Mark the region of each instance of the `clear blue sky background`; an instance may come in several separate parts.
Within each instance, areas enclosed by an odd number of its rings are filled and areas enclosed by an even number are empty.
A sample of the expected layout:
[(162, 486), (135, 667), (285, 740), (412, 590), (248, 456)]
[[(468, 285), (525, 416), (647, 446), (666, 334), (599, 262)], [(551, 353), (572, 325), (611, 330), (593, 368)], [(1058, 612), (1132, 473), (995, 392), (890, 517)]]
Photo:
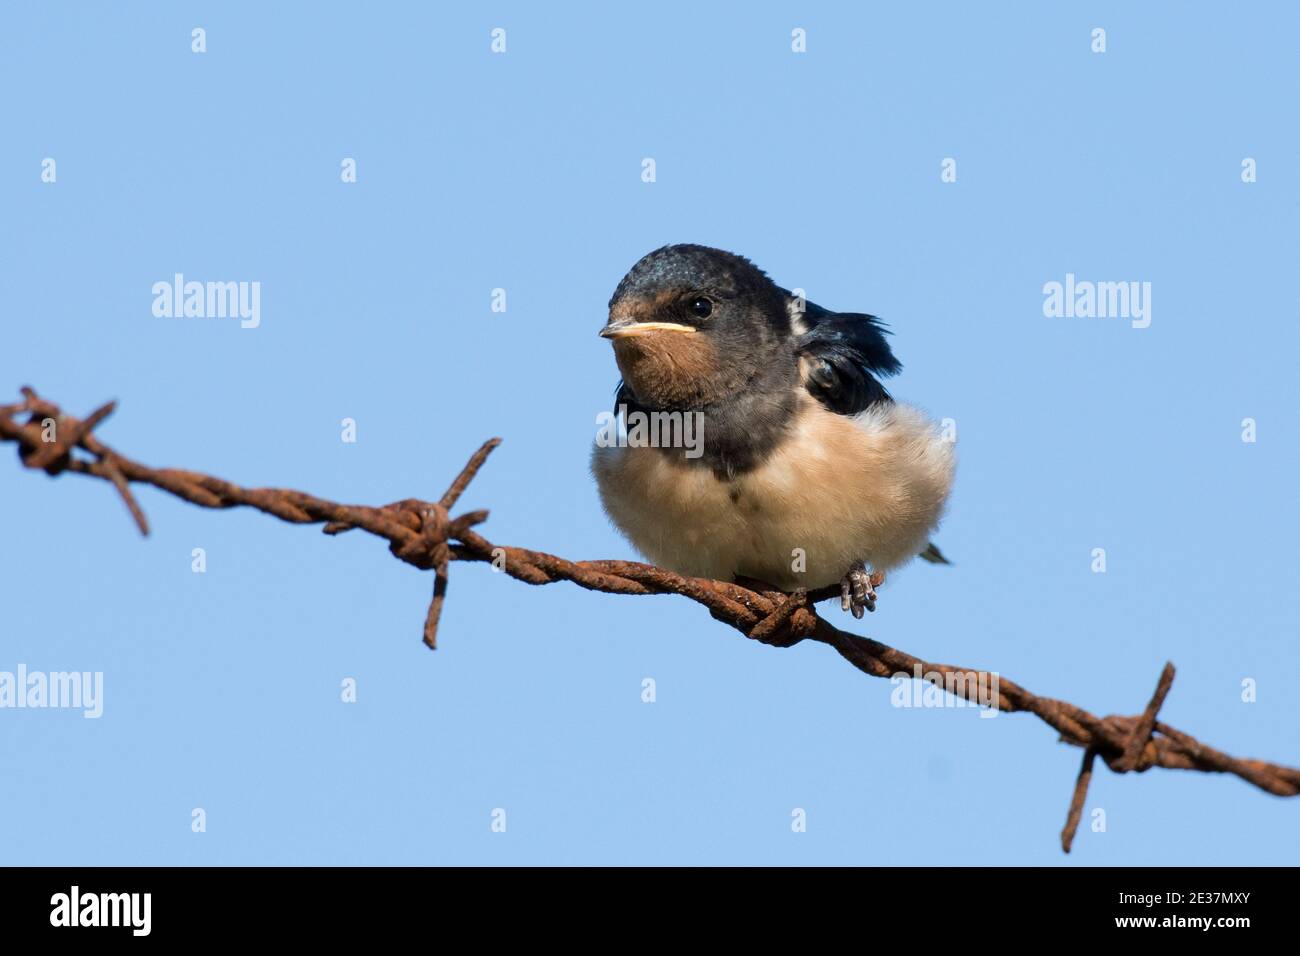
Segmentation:
[[(101, 437), (136, 458), (365, 504), (437, 495), (483, 438), (506, 439), (462, 503), (490, 509), (489, 538), (582, 559), (633, 556), (599, 512), (587, 449), (617, 377), (609, 347), (596, 336), (613, 285), (640, 255), (670, 240), (738, 250), (824, 306), (885, 316), (905, 368), (892, 390), (959, 425), (960, 473), (940, 542), (954, 567), (911, 566), (888, 581), (875, 616), (835, 621), (933, 660), (997, 669), (1034, 690), (1108, 714), (1140, 711), (1166, 659), (1180, 668), (1164, 719), (1232, 753), (1300, 763), (1296, 570), (1297, 328), (1297, 12), (1283, 3), (1233, 10), (1186, 4), (871, 4), (496, 5), (459, 13), (440, 5), (99, 4), (7, 4), (1, 19), (0, 392), (30, 383), (77, 415), (119, 398)], [(105, 714), (96, 722), (69, 711), (0, 711), (0, 861), (8, 863), (1273, 863), (1296, 863), (1299, 803), (1269, 797), (1235, 779), (1171, 772), (1096, 777), (1088, 807), (1107, 811), (1106, 833), (1082, 832), (1068, 860), (1056, 844), (1080, 755), (1032, 717), (891, 708), (889, 683), (866, 679), (819, 644), (778, 651), (745, 640), (682, 598), (616, 598), (562, 585), (534, 589), (478, 566), (456, 566), (437, 653), (419, 643), (431, 581), (360, 533), (335, 539), (252, 512), (206, 512), (147, 489), (139, 493), (156, 531), (143, 541), (106, 484), (21, 471), (10, 450), (0, 467), (0, 669), (104, 671)], [(151, 286), (178, 271), (193, 279), (261, 281), (262, 326), (153, 318)], [(1043, 317), (1042, 285), (1065, 277), (1152, 282), (1152, 324)], [(508, 53), (491, 55), (489, 31), (505, 27)], [(206, 28), (208, 53), (190, 53), (192, 27)], [(342, 158), (357, 159), (359, 183), (340, 182)], [(1258, 159), (1259, 182), (1241, 182), (1242, 157)], [(940, 183), (942, 158), (957, 158), (958, 182)], [(508, 312), (489, 311), (492, 288), (508, 289)], [(808, 53), (790, 52), (792, 28), (807, 29)], [(207, 549), (208, 573), (191, 573), (192, 548)], [(1095, 26), (1108, 29), (1108, 52), (1089, 51)], [(1258, 443), (1241, 442), (1242, 418), (1258, 420)], [(43, 158), (57, 159), (57, 184), (39, 181)], [(358, 421), (358, 442), (340, 442), (342, 418)], [(339, 702), (345, 677), (358, 681), (358, 703)], [(1258, 681), (1258, 703), (1240, 701), (1242, 679)], [(208, 832), (191, 833), (192, 808), (206, 809)], [(642, 158), (656, 159), (658, 182), (641, 182)], [(657, 680), (657, 703), (640, 702), (644, 677)], [(807, 833), (790, 832), (794, 807), (807, 810)], [(507, 833), (489, 831), (496, 807), (507, 810)], [(1089, 568), (1096, 547), (1107, 549), (1107, 574)]]

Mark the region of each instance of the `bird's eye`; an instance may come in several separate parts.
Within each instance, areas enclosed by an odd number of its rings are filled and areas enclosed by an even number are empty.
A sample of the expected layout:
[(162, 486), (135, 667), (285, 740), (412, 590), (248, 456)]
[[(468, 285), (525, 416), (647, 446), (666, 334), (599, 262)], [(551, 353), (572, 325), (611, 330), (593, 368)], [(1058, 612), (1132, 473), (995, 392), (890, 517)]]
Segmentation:
[(713, 308), (713, 304), (711, 300), (705, 297), (696, 297), (691, 301), (690, 306), (692, 312), (697, 316), (701, 318), (706, 318), (711, 315)]

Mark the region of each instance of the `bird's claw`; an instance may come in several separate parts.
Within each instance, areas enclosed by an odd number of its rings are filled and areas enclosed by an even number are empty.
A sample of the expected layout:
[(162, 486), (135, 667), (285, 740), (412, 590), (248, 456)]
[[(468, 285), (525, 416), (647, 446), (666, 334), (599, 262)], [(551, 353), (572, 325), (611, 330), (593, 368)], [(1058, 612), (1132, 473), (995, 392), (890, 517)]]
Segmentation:
[(868, 571), (862, 562), (855, 562), (841, 580), (841, 604), (842, 610), (851, 612), (856, 620), (864, 617), (864, 611), (875, 611), (877, 596), (874, 585), (883, 583), (883, 576), (875, 575)]

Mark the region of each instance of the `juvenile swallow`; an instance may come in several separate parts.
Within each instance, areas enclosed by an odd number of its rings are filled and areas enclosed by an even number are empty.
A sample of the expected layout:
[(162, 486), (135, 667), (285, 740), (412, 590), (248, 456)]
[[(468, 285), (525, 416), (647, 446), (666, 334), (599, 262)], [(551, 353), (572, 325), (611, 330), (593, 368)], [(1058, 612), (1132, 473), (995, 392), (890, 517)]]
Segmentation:
[(700, 426), (700, 442), (690, 449), (673, 442), (597, 441), (591, 461), (604, 509), (623, 534), (651, 562), (687, 575), (724, 580), (752, 579), (785, 591), (840, 584), (841, 605), (856, 617), (873, 609), (884, 574), (916, 557), (947, 563), (930, 539), (946, 506), (955, 468), (954, 449), (922, 411), (894, 400), (879, 379), (901, 371), (880, 320), (868, 314), (833, 312), (791, 294), (741, 255), (698, 245), (663, 246), (638, 261), (616, 287), (601, 336), (610, 339), (621, 375), (615, 405), (625, 420), (673, 422), (688, 416)]

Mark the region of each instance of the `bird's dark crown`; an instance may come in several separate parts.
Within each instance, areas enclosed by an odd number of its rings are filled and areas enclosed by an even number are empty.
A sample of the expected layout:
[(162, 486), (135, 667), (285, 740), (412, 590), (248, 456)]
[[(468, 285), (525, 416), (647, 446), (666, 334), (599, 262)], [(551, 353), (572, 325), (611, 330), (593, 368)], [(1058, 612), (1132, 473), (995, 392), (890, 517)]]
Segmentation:
[(732, 298), (775, 290), (775, 286), (764, 272), (743, 256), (715, 248), (692, 244), (673, 244), (664, 246), (646, 255), (633, 266), (618, 285), (610, 301), (611, 308), (621, 301), (631, 298), (648, 298), (668, 290), (695, 291), (715, 294), (721, 298)]

